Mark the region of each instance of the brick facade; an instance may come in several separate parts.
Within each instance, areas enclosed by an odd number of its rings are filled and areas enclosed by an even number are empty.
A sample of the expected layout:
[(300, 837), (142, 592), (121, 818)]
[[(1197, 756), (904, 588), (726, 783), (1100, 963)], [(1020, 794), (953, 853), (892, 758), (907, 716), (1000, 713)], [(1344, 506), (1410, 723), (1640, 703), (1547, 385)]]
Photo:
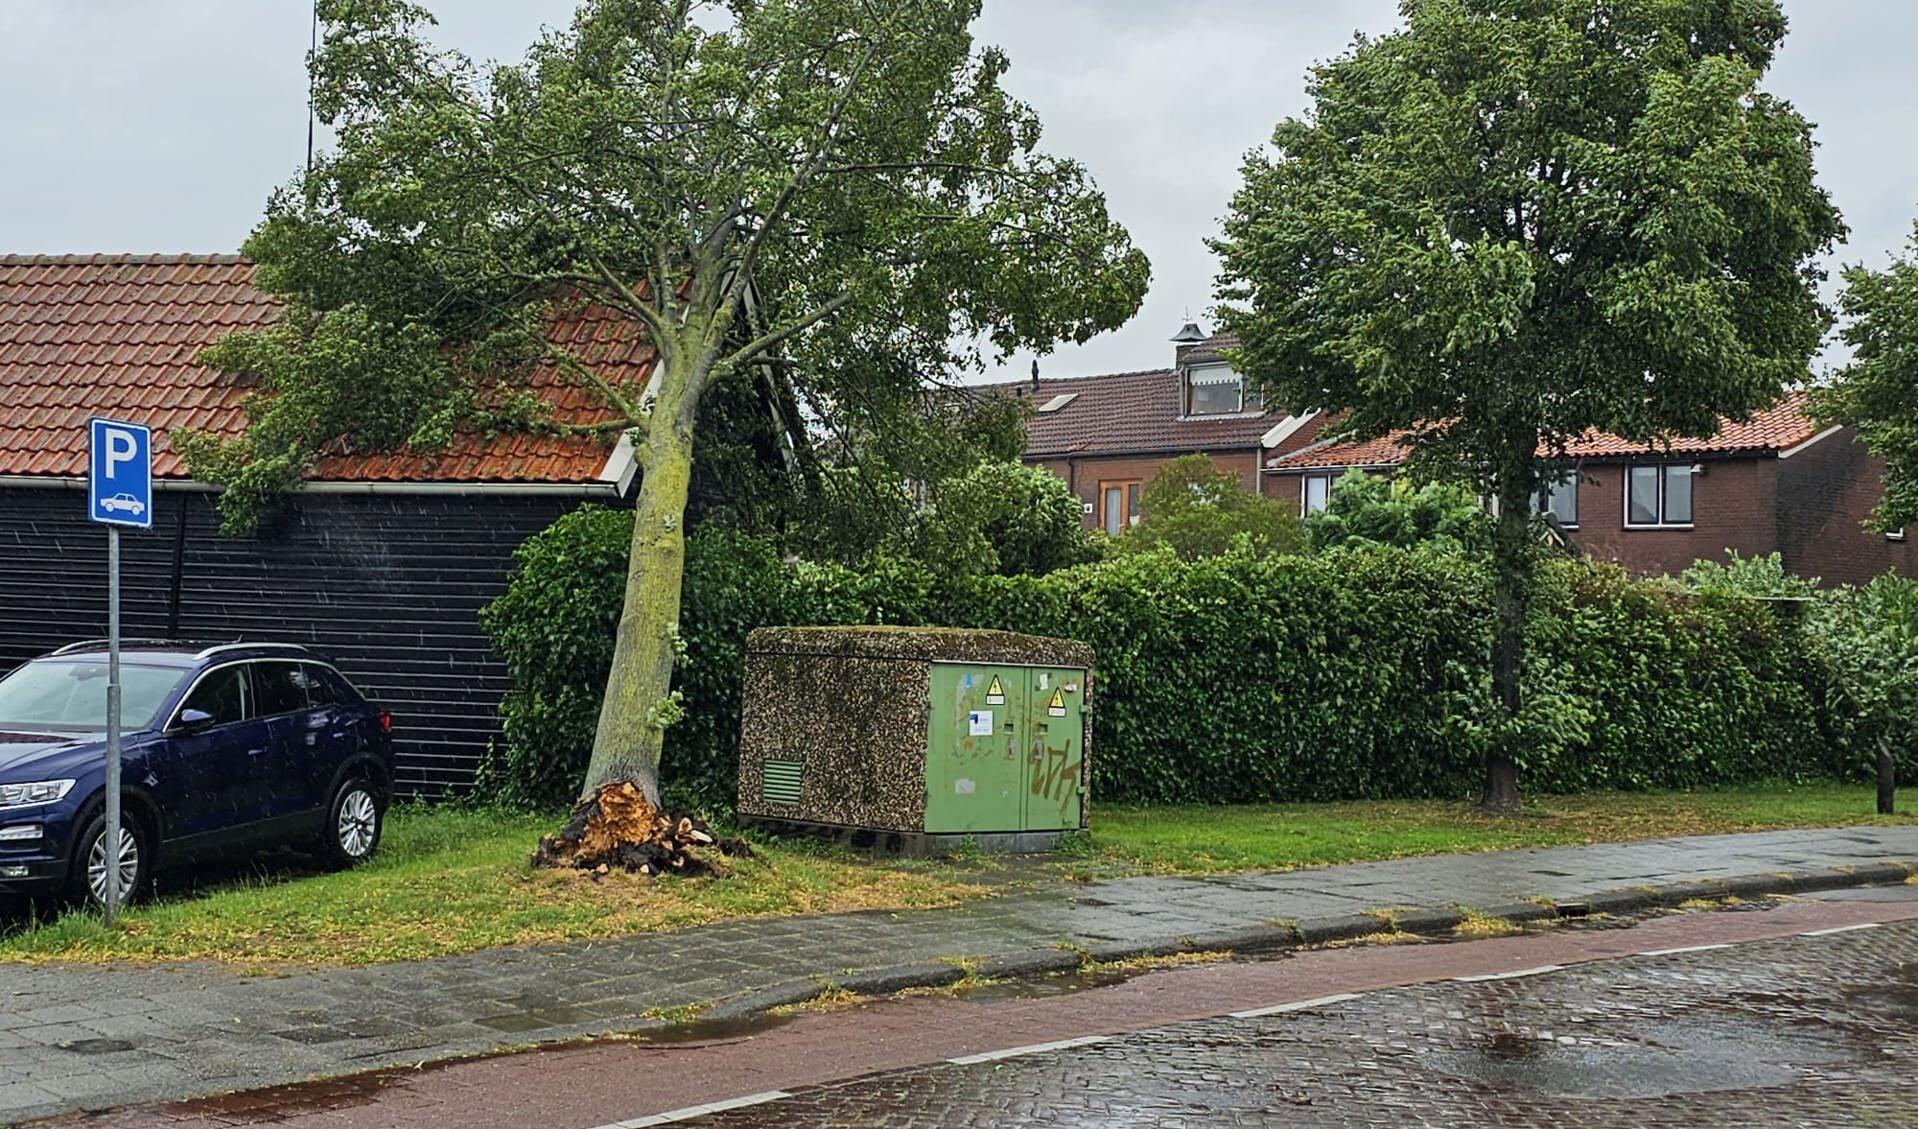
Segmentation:
[[(1151, 455), (1114, 455), (1080, 456), (1028, 459), (1029, 463), (1043, 468), (1066, 481), (1079, 500), (1092, 508), (1083, 516), (1086, 528), (1099, 528), (1101, 513), (1101, 485), (1127, 482), (1148, 483), (1166, 463), (1189, 452), (1171, 452)], [(1259, 452), (1256, 448), (1234, 451), (1211, 450), (1205, 452), (1221, 470), (1232, 473), (1247, 491), (1259, 489)]]

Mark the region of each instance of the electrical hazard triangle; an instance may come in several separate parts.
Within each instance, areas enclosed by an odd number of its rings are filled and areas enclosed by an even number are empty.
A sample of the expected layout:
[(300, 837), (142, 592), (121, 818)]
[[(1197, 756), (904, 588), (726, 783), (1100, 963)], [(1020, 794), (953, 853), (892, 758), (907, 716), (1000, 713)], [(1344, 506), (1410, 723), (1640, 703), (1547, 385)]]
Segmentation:
[(995, 674), (987, 690), (987, 696), (989, 704), (1003, 704), (1005, 697), (1005, 692), (1000, 677)]
[(1048, 714), (1052, 716), (1061, 717), (1066, 715), (1065, 701), (1062, 690), (1055, 690), (1047, 706)]

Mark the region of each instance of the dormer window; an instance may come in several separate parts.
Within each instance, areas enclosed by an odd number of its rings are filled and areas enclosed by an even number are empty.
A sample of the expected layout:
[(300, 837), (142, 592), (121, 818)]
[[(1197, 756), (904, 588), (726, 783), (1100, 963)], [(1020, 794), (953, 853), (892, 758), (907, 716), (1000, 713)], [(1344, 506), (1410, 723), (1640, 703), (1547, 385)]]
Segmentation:
[(1186, 373), (1186, 415), (1192, 416), (1230, 415), (1259, 410), (1259, 400), (1256, 394), (1248, 396), (1243, 377), (1226, 364), (1194, 366)]

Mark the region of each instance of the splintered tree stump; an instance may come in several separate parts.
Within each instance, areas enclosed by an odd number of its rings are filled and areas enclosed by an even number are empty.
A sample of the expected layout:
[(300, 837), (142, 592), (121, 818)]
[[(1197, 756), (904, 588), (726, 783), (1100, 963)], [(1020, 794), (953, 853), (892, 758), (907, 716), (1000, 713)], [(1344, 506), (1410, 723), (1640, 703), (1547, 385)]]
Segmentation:
[(615, 869), (646, 875), (671, 874), (690, 876), (726, 873), (723, 857), (751, 857), (752, 851), (742, 839), (715, 837), (705, 822), (687, 813), (662, 812), (654, 807), (635, 784), (623, 780), (604, 785), (575, 808), (559, 833), (542, 838), (533, 859), (535, 866), (607, 873)]

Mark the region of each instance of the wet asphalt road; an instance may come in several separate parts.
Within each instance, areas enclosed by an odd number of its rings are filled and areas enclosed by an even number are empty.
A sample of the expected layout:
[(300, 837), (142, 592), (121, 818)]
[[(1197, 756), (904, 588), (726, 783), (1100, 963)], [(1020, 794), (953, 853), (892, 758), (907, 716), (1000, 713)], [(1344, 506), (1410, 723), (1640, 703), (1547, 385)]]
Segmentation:
[(789, 1097), (678, 1122), (699, 1127), (907, 1127), (1344, 1126), (1918, 1126), (1918, 922), (1907, 922), (1665, 955), (1645, 955), (1510, 978), (1451, 981), (1380, 991), (1274, 1015), (1180, 1023), (1076, 1046), (978, 1062), (946, 1062), (802, 1091)]
[[(1789, 1125), (1918, 1125), (1918, 885), (1864, 889), (1623, 922), (1600, 922), (1482, 941), (1324, 948), (1272, 960), (1202, 964), (1137, 975), (1082, 976), (901, 999), (618, 1041), (375, 1074), (62, 1119), (61, 1126), (104, 1125), (133, 1129), (269, 1124), (288, 1129), (538, 1125), (555, 1129), (672, 1123), (707, 1127), (846, 1126)], [(773, 1098), (726, 1111), (690, 1111), (687, 1106), (773, 1092)]]

